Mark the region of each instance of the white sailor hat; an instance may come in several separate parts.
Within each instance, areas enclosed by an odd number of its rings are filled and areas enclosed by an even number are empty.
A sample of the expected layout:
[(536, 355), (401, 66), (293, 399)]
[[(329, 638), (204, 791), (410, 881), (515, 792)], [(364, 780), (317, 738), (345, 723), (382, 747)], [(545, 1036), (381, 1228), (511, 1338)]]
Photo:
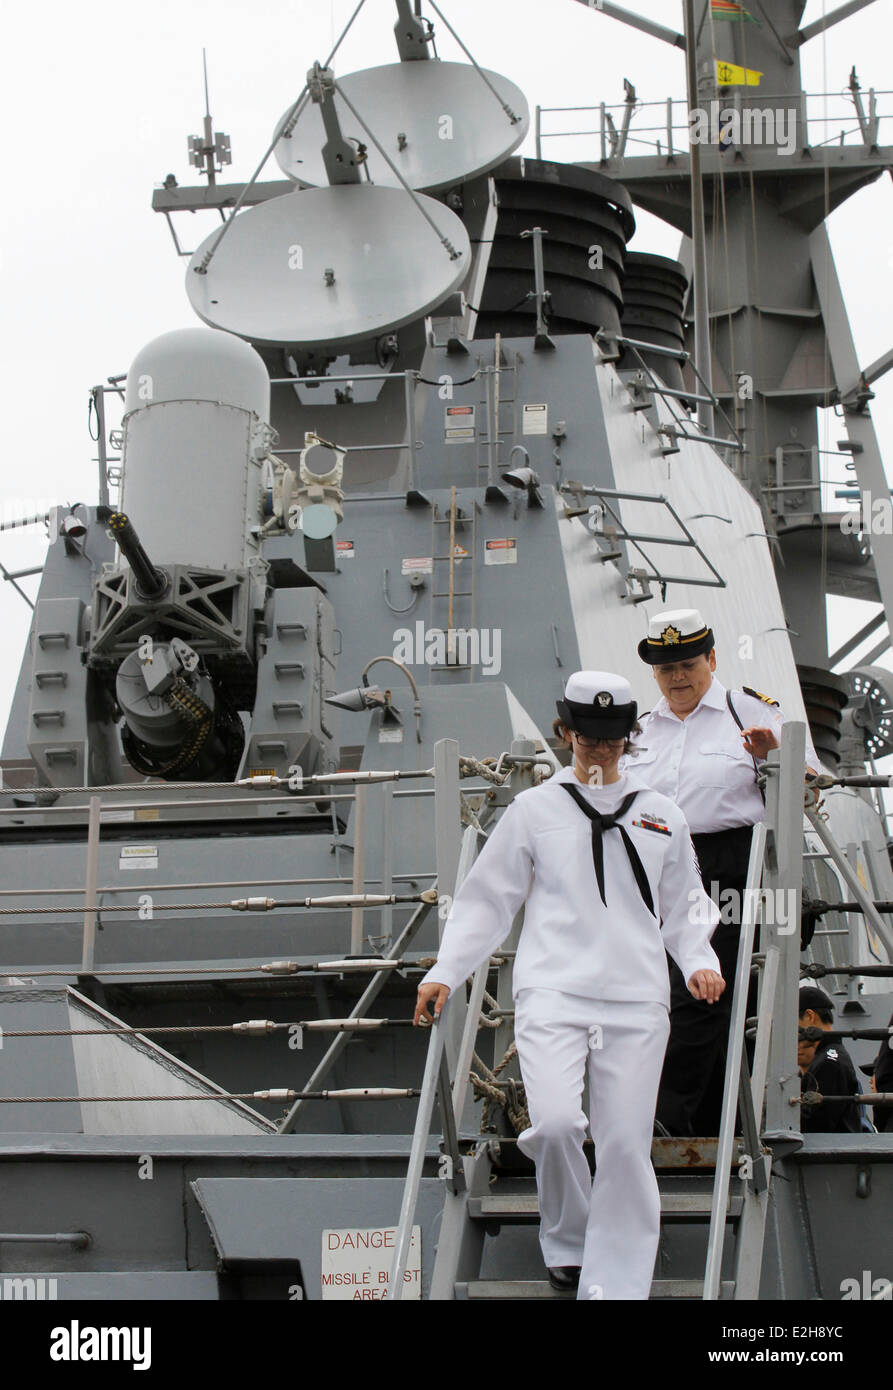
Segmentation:
[(570, 676), (567, 682), (563, 700), (557, 702), (559, 717), (566, 728), (587, 736), (610, 738), (626, 737), (636, 724), (637, 704), (633, 699), (629, 682), (617, 674), (603, 671), (579, 671)]
[(667, 664), (710, 652), (715, 645), (713, 632), (707, 626), (700, 612), (693, 609), (660, 612), (649, 619), (648, 636), (638, 644), (638, 653), (641, 659), (652, 666)]

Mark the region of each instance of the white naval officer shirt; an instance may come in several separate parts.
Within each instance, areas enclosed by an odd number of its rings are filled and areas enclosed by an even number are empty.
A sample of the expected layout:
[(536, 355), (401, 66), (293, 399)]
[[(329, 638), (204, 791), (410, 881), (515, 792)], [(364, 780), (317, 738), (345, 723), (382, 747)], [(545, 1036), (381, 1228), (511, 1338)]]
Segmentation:
[[(642, 734), (634, 737), (635, 752), (621, 761), (621, 770), (657, 789), (681, 807), (692, 833), (712, 832), (755, 824), (763, 819), (765, 809), (755, 777), (753, 760), (744, 747), (741, 732), (728, 708), (725, 688), (715, 677), (699, 704), (684, 720), (673, 714), (665, 697), (641, 720)], [(732, 699), (743, 728), (770, 727), (780, 741), (785, 718), (780, 709), (744, 692), (732, 690)], [(806, 764), (816, 771), (822, 768), (806, 729)]]
[(621, 820), (640, 857), (662, 925), (643, 902), (619, 830), (606, 830), (603, 835), (606, 906), (600, 899), (593, 862), (591, 821), (560, 784), (569, 781), (600, 812), (611, 815), (639, 781), (625, 777), (601, 788), (581, 783), (569, 766), (541, 785), (521, 792), (505, 811), (456, 894), (436, 962), (421, 983), (441, 982), (454, 990), (506, 939), (519, 908), (527, 902), (513, 974), (514, 995), (527, 988), (543, 988), (603, 1000), (670, 1002), (666, 947), (687, 980), (699, 969), (721, 970), (709, 940), (720, 914), (703, 889), (684, 816), (671, 801), (644, 787)]

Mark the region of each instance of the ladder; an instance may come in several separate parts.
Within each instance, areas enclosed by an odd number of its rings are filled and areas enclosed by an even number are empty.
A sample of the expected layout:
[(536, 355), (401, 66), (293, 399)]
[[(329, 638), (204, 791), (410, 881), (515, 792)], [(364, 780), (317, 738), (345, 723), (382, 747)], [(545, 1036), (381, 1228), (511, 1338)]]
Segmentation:
[[(432, 510), (432, 575), (429, 629), (444, 634), (444, 663), (429, 663), (429, 670), (465, 669), (472, 678), (472, 664), (468, 657), (477, 647), (466, 638), (462, 650), (458, 634), (466, 631), (475, 632), (476, 618), (477, 506), (472, 498), (469, 517), (459, 505), (457, 488), (453, 486), (450, 491), (450, 504), (447, 516), (440, 515), (436, 503)], [(461, 607), (470, 612), (469, 627), (457, 622), (457, 611)], [(467, 587), (457, 587), (463, 580), (463, 575), (467, 577)], [(469, 541), (467, 545), (460, 545), (459, 536)], [(465, 529), (470, 525), (470, 537)]]

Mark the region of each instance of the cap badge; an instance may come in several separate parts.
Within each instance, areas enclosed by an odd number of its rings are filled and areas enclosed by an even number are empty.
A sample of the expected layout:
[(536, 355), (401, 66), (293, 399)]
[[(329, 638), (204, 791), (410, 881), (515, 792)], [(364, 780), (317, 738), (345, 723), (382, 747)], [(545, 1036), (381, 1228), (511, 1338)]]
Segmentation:
[(669, 624), (661, 633), (661, 642), (665, 645), (675, 645), (679, 643), (682, 635), (679, 629)]
[(603, 708), (607, 707), (613, 704), (613, 697), (610, 692), (603, 691), (596, 694), (596, 700), (599, 706)]

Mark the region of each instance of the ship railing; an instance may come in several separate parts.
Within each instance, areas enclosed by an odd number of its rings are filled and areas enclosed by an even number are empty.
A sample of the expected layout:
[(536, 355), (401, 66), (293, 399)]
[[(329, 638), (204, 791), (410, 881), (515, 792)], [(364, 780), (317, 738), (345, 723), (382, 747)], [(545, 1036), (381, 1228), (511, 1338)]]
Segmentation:
[[(456, 1197), (465, 1187), (464, 1166), (459, 1150), (458, 1135), (465, 1089), (460, 1084), (468, 1074), (489, 965), (489, 959), (476, 971), (467, 1008), (454, 1081), (451, 1077), (445, 1043), (447, 1031), (455, 1018), (456, 1002), (449, 998), (439, 1018), (432, 1021), (426, 1059), (401, 1206), (395, 1238), (394, 1254), (388, 1280), (389, 1300), (403, 1299), (404, 1277), (409, 1255), (413, 1227), (436, 1101), (439, 1107), (442, 1127), (442, 1151), (437, 1174)], [(464, 834), (457, 878), (457, 887), (471, 868), (477, 854), (477, 831), (469, 826)]]
[[(363, 913), (371, 909), (389, 913), (396, 907), (437, 901), (434, 887), (419, 892), (394, 893), (394, 884), (435, 878), (434, 872), (394, 872), (388, 857), (381, 885), (365, 878), (366, 799), (372, 786), (380, 786), (387, 803), (402, 797), (432, 797), (438, 805), (437, 765), (445, 755), (439, 745), (435, 745), (435, 766), (424, 769), (340, 772), (301, 778), (299, 791), (294, 776), (259, 775), (224, 783), (181, 782), (42, 788), (29, 789), (37, 804), (0, 806), (0, 825), (11, 821), (22, 825), (34, 817), (44, 823), (87, 816), (86, 870), (84, 886), (56, 887), (39, 885), (0, 888), (0, 900), (16, 898), (16, 906), (0, 906), (0, 916), (84, 917), (80, 974), (94, 974), (96, 933), (103, 917), (140, 912), (144, 906), (142, 895), (152, 894), (151, 913), (266, 912), (332, 909), (351, 911), (349, 949), (352, 955), (361, 954), (364, 944)], [(270, 805), (330, 805), (345, 803), (355, 807), (353, 876), (287, 877), (257, 881), (228, 878), (213, 878), (180, 883), (99, 884), (99, 852), (102, 826), (108, 820), (154, 812), (161, 818), (170, 806), (170, 794), (219, 792), (230, 795), (194, 795), (180, 802), (178, 809), (218, 809)], [(211, 901), (166, 901), (157, 895), (229, 888), (320, 886), (349, 884), (352, 892), (279, 899), (266, 894)], [(81, 904), (36, 905), (41, 899), (80, 896)], [(429, 781), (435, 784), (395, 791), (396, 782)], [(117, 904), (103, 900), (116, 895), (136, 896), (136, 902)], [(86, 796), (86, 800), (71, 802), (70, 797)], [(390, 814), (388, 804), (382, 810), (386, 819)], [(140, 974), (139, 966), (126, 973)], [(368, 891), (378, 885), (383, 892)]]
[[(603, 515), (594, 517), (593, 537), (599, 552), (596, 558), (599, 563), (617, 562), (628, 588), (625, 601), (637, 604), (652, 599), (651, 583), (663, 587), (672, 582), (698, 586), (725, 588), (726, 583), (684, 521), (667, 498), (660, 494), (640, 493), (577, 483), (567, 483), (560, 486), (559, 491), (575, 500), (576, 509), (566, 508), (565, 513), (568, 517), (584, 515), (591, 509), (583, 505), (585, 498), (594, 498)], [(619, 508), (621, 502), (662, 507), (678, 529), (674, 535), (662, 535), (629, 530), (623, 522)], [(681, 575), (665, 572), (658, 563), (644, 548), (645, 543), (652, 545), (691, 548), (703, 562), (709, 574), (700, 576)], [(629, 545), (644, 562), (644, 566), (633, 566), (624, 559), (619, 545)]]
[[(208, 1098), (288, 1101), (291, 1107), (276, 1128), (280, 1133), (292, 1133), (301, 1110), (309, 1100), (386, 1099), (420, 1094), (416, 1089), (369, 1088), (322, 1090), (323, 1082), (358, 1028), (383, 1024), (406, 1027), (410, 1020), (371, 1019), (369, 1011), (392, 972), (413, 964), (404, 957), (434, 906), (450, 904), (440, 885), (454, 887), (460, 868), (461, 818), (471, 822), (462, 844), (465, 855), (480, 828), (473, 802), (459, 796), (462, 778), (485, 784), (472, 787), (472, 795), (530, 774), (534, 765), (553, 761), (538, 755), (532, 742), (520, 740), (492, 766), (460, 754), (458, 742), (445, 738), (434, 743), (434, 767), (412, 770), (361, 771), (325, 774), (301, 778), (301, 789), (316, 788), (303, 795), (294, 790), (294, 777), (258, 776), (227, 783), (153, 783), (143, 789), (132, 784), (44, 789), (48, 794), (64, 800), (62, 805), (0, 807), (0, 817), (57, 816), (88, 811), (87, 867), (85, 888), (0, 889), (0, 895), (32, 899), (47, 894), (83, 894), (83, 906), (36, 907), (30, 904), (0, 909), (2, 915), (84, 914), (83, 947), (80, 974), (108, 978), (264, 973), (279, 976), (324, 972), (369, 977), (369, 983), (347, 1018), (278, 1025), (267, 1019), (225, 1026), (234, 1032), (258, 1037), (280, 1027), (303, 1027), (336, 1034), (301, 1091), (270, 1090), (229, 1096), (215, 1090)], [(135, 912), (132, 903), (116, 909), (98, 901), (106, 891), (98, 887), (99, 844), (104, 803), (115, 810), (164, 808), (166, 799), (125, 803), (108, 793), (134, 793), (232, 791), (236, 784), (241, 795), (203, 797), (185, 802), (186, 806), (228, 807), (263, 802), (353, 802), (357, 808), (371, 784), (382, 784), (382, 791), (393, 793), (394, 782), (406, 779), (428, 780), (434, 783), (397, 795), (434, 796), (436, 867), (434, 874), (395, 874), (386, 866), (385, 888), (394, 880), (435, 878), (434, 886), (411, 894), (370, 893), (364, 875), (363, 844), (367, 829), (362, 816), (354, 819), (354, 893), (291, 899), (257, 896), (212, 903), (170, 903), (157, 906), (179, 911), (231, 910), (264, 912), (284, 909), (352, 909), (351, 956), (332, 960), (280, 960), (233, 966), (214, 964), (156, 969), (141, 964), (107, 969), (94, 961), (97, 914), (113, 911)], [(396, 904), (413, 906), (412, 914), (382, 954), (363, 959), (362, 913)], [(262, 886), (231, 880), (206, 880), (192, 884), (147, 885), (152, 891), (227, 886)], [(104, 1029), (103, 1033), (203, 1032), (203, 1028), (163, 1029)], [(30, 976), (71, 976), (75, 968), (27, 971)], [(63, 798), (89, 792), (88, 803), (71, 806)], [(321, 879), (277, 879), (285, 885), (320, 884)], [(259, 796), (266, 788), (281, 788), (277, 795)], [(128, 885), (117, 890), (132, 893), (140, 890)], [(459, 1158), (455, 1142), (449, 1152)], [(120, 1100), (149, 1098), (118, 1096)]]
[[(488, 958), (476, 971), (466, 1005), (463, 991), (453, 991), (438, 1020), (432, 1021), (415, 1125), (396, 1234), (394, 1254), (388, 1283), (389, 1299), (403, 1299), (404, 1275), (409, 1254), (413, 1225), (436, 1101), (440, 1108), (442, 1136), (438, 1176), (446, 1185), (445, 1197), (461, 1198), (466, 1188), (465, 1163), (459, 1152), (459, 1133), (468, 1095), (473, 1058), (491, 962)], [(437, 871), (446, 870), (439, 882), (459, 887), (476, 860), (482, 829), (479, 824), (469, 824), (462, 834), (461, 845), (455, 837), (459, 821), (453, 827), (443, 826), (453, 840), (446, 843), (446, 858)], [(504, 791), (495, 798), (504, 805), (525, 785), (530, 785), (530, 774), (535, 764), (551, 761), (537, 756), (533, 742), (515, 739), (508, 754), (500, 758), (497, 768), (507, 772)], [(450, 898), (441, 892), (442, 904), (448, 905)]]
[[(800, 980), (804, 975), (816, 978), (828, 974), (893, 976), (893, 965), (827, 967), (800, 963), (805, 820), (856, 899), (856, 907), (875, 930), (893, 963), (893, 933), (882, 919), (878, 905), (860, 882), (853, 857), (848, 857), (836, 843), (814, 801), (814, 791), (848, 780), (823, 776), (809, 784), (804, 803), (805, 724), (792, 721), (784, 725), (780, 749), (770, 752), (766, 767), (766, 816), (754, 829), (743, 902), (733, 1007), (730, 1025), (703, 1294), (704, 1300), (718, 1300), (737, 1117), (741, 1120), (743, 1147), (737, 1161), (744, 1199), (735, 1257), (734, 1298), (758, 1299), (772, 1155), (789, 1152), (803, 1143), (800, 1125), (801, 1087), (797, 1056)], [(760, 976), (752, 1068), (745, 1049), (749, 987), (752, 970)], [(859, 1095), (856, 1103), (884, 1105), (889, 1097)], [(753, 952), (758, 917), (761, 931), (760, 952)], [(855, 935), (850, 938), (855, 960)]]
[[(647, 409), (651, 404), (651, 394), (657, 394), (662, 398), (672, 417), (673, 423), (661, 427), (657, 432), (667, 440), (661, 452), (665, 455), (678, 452), (677, 439), (711, 445), (720, 450), (744, 454), (745, 446), (737, 429), (699, 370), (688, 352), (631, 338), (602, 329), (594, 335), (601, 350), (611, 361), (616, 357), (616, 347), (623, 347), (634, 360), (643, 380), (628, 381), (635, 409)], [(644, 359), (642, 352), (670, 358), (689, 366), (701, 391), (676, 390), (665, 385)], [(680, 414), (675, 403), (678, 399), (685, 405), (694, 402), (710, 402), (731, 433), (727, 438), (691, 432), (687, 427), (695, 425), (689, 416)]]
[[(744, 112), (780, 108), (784, 103), (792, 114), (788, 119), (798, 131), (797, 145), (812, 149), (858, 145), (870, 151), (893, 139), (893, 112), (878, 113), (878, 99), (893, 97), (893, 90), (869, 88), (864, 94), (853, 71), (847, 91), (792, 93), (770, 93), (757, 85), (725, 88), (715, 86), (712, 92), (703, 95), (701, 108), (710, 128), (710, 144), (718, 144), (718, 126), (729, 119), (734, 144), (759, 143), (734, 139), (735, 117), (725, 117), (725, 112), (737, 112), (738, 129), (745, 129)], [(631, 85), (623, 102), (576, 106), (536, 106), (534, 128), (536, 159), (544, 159), (544, 141), (594, 141), (601, 164), (629, 156), (632, 145), (640, 156), (654, 155), (671, 160), (688, 153), (692, 128), (687, 99), (671, 96), (651, 101), (639, 101)], [(550, 157), (580, 159), (579, 143), (569, 145)], [(592, 119), (584, 128), (567, 128), (568, 123), (558, 119), (572, 115), (575, 120)], [(545, 128), (560, 123), (561, 129)]]

